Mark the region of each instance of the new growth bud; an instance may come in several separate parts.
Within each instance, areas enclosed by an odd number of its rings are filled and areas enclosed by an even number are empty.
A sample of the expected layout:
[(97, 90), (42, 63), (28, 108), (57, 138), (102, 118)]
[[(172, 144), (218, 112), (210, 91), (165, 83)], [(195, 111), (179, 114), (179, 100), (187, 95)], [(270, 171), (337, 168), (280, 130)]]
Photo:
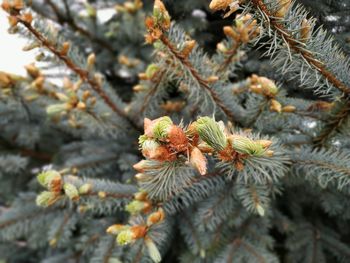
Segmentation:
[(88, 70), (91, 70), (94, 66), (96, 62), (96, 57), (94, 53), (92, 53), (88, 56), (87, 61), (87, 66)]
[(76, 186), (70, 183), (65, 183), (63, 187), (65, 193), (68, 198), (74, 201), (75, 200), (79, 199), (79, 194), (78, 189), (75, 187)]
[(260, 156), (264, 155), (265, 151), (265, 148), (266, 144), (264, 145), (261, 142), (257, 141), (253, 141), (252, 139), (237, 135), (239, 136), (234, 135), (230, 137), (231, 141), (231, 144), (234, 150), (242, 154), (246, 154), (252, 156)]
[(154, 212), (148, 216), (147, 221), (147, 225), (150, 226), (163, 221), (165, 217), (165, 214), (163, 209), (161, 207), (158, 211)]
[(223, 10), (224, 11), (228, 8), (230, 8), (229, 12), (228, 12), (224, 15), (224, 19), (225, 18), (229, 16), (237, 10), (238, 10), (240, 1), (226, 0), (212, 0), (209, 6), (209, 8), (215, 11)]
[(169, 14), (162, 1), (160, 0), (155, 0), (153, 11), (153, 16), (155, 24), (159, 25), (162, 28), (166, 30), (169, 29), (170, 25), (170, 21), (171, 19)]
[(129, 228), (127, 227), (129, 226), (127, 226), (120, 224), (116, 224), (114, 225), (113, 225), (107, 228), (106, 232), (109, 234), (116, 235), (120, 233), (122, 231)]
[(201, 139), (205, 142), (211, 147), (218, 151), (219, 151), (223, 150), (226, 146), (227, 144), (227, 140), (223, 130), (217, 122), (216, 121), (209, 117), (202, 117), (197, 120), (197, 121), (193, 123), (193, 126), (198, 133)]
[(207, 160), (203, 153), (196, 147), (193, 147), (193, 148), (190, 154), (190, 162), (197, 170), (201, 175), (205, 175), (207, 171)]
[(54, 193), (49, 191), (43, 191), (37, 196), (36, 200), (36, 204), (39, 206), (43, 207), (47, 207), (53, 204), (53, 203), (57, 201), (58, 197), (59, 196)]
[(151, 204), (150, 202), (146, 202), (137, 200), (133, 200), (133, 201), (129, 203), (126, 207), (126, 211), (133, 215), (137, 214), (141, 212), (147, 212), (151, 208)]
[(159, 70), (159, 66), (155, 64), (150, 64), (147, 68), (145, 73), (147, 78), (148, 79), (152, 79), (156, 74)]
[(288, 11), (292, 2), (291, 0), (279, 0), (277, 1), (279, 5), (275, 13), (275, 16), (280, 18), (284, 18)]
[(186, 41), (183, 48), (181, 52), (184, 57), (187, 58), (190, 54), (196, 45), (196, 41), (194, 40), (188, 40), (190, 41)]
[(86, 183), (79, 187), (79, 191), (78, 189), (79, 194), (83, 194), (82, 195), (90, 193), (92, 190), (92, 184), (88, 183)]
[(52, 181), (53, 180), (58, 178), (60, 179), (62, 178), (60, 173), (58, 171), (52, 170), (47, 170), (49, 171), (45, 171), (39, 174), (38, 173), (37, 179), (40, 184), (46, 188), (49, 188), (49, 186)]
[(280, 113), (282, 112), (282, 106), (277, 100), (273, 99), (270, 102), (270, 110), (273, 111)]

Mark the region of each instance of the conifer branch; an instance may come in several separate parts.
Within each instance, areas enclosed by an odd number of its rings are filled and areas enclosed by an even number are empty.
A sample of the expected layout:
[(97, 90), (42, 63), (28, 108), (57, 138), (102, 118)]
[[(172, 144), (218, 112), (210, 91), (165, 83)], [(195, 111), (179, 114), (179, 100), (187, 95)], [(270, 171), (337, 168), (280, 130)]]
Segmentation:
[[(197, 34), (195, 40), (173, 22), (162, 0), (154, 0), (153, 13), (142, 23), (150, 6), (141, 0), (128, 0), (111, 10), (112, 0), (87, 1), (85, 6), (72, 0), (32, 0), (34, 8), (47, 13), (36, 24), (24, 0), (3, 0), (1, 6), (9, 15), (9, 32), (22, 34), (31, 41), (23, 50), (40, 49), (36, 61), (44, 64), (40, 70), (34, 63), (26, 67), (27, 77), (0, 72), (0, 261), (26, 261), (29, 257), (36, 262), (90, 261), (96, 263), (127, 262), (162, 262), (174, 256), (183, 262), (243, 262), (276, 263), (282, 258), (288, 261), (323, 260), (342, 261), (350, 256), (350, 246), (342, 242), (348, 237), (338, 228), (349, 218), (350, 154), (349, 60), (323, 28), (314, 29), (314, 21), (296, 0), (211, 0), (209, 8), (215, 11), (224, 11), (226, 17), (244, 6), (232, 25), (222, 28), (228, 38), (218, 43), (215, 55), (211, 56), (212, 46), (197, 47), (209, 38), (197, 33), (199, 21), (202, 29), (213, 21), (204, 17), (194, 1), (179, 0), (169, 6), (174, 13), (185, 10), (183, 24)], [(302, 90), (302, 98), (292, 98), (297, 84), (314, 89), (315, 94), (330, 94), (333, 101), (315, 101), (308, 99), (310, 94)], [(251, 73), (255, 70), (277, 78), (271, 64), (283, 73), (283, 77), (300, 78), (296, 83), (286, 81), (282, 87), (271, 79)], [(70, 42), (62, 39), (61, 31), (47, 27), (49, 19), (68, 27)], [(83, 58), (74, 43), (83, 39), (89, 42), (79, 44), (87, 53), (93, 46), (103, 53)], [(49, 73), (49, 69), (69, 71), (61, 86), (50, 83), (50, 78), (63, 78), (67, 73)], [(153, 45), (155, 63), (150, 62), (150, 46), (141, 48), (142, 34), (146, 27), (145, 42)], [(139, 127), (144, 116), (143, 131), (138, 141), (138, 152), (132, 127)], [(94, 37), (104, 40), (119, 56), (117, 61), (108, 52)], [(254, 47), (251, 57), (244, 46), (256, 38), (263, 48)], [(270, 61), (257, 61), (258, 54), (271, 56)], [(37, 170), (41, 171), (37, 176), (38, 186), (31, 176)], [(247, 58), (247, 65), (240, 67), (241, 57)], [(136, 87), (136, 74), (145, 68), (144, 72), (138, 74), (140, 82)], [(117, 98), (124, 91), (123, 98), (128, 104)], [(100, 70), (106, 73), (106, 83)], [(89, 15), (80, 17), (80, 11)], [(132, 132), (122, 134), (122, 129)], [(107, 84), (121, 83), (112, 87)], [(100, 14), (109, 14), (101, 19)]]
[(104, 164), (119, 160), (117, 156), (112, 156), (114, 157), (110, 157), (103, 159), (95, 160), (87, 162), (81, 163), (74, 165), (73, 164), (70, 168), (84, 169), (89, 167)]
[(81, 68), (76, 65), (68, 56), (64, 55), (58, 50), (56, 48), (52, 43), (39, 32), (29, 23), (20, 17), (22, 16), (16, 15), (18, 22), (22, 24), (26, 29), (31, 32), (34, 37), (45, 47), (61, 60), (67, 67), (79, 76), (82, 80), (90, 85), (90, 86), (104, 101), (116, 114), (124, 118), (135, 130), (139, 131), (140, 127), (128, 116), (124, 110), (119, 108), (110, 98), (104, 91), (103, 89), (96, 79), (91, 77), (89, 71)]
[(60, 206), (52, 208), (53, 209), (38, 209), (35, 211), (31, 211), (30, 213), (26, 213), (13, 218), (8, 220), (1, 223), (0, 224), (0, 229), (5, 228), (22, 221), (26, 220), (30, 220), (37, 217), (44, 215), (49, 214), (53, 212), (57, 212), (57, 209), (64, 209), (65, 207), (64, 205), (60, 205)]
[(110, 261), (111, 255), (112, 257), (113, 250), (115, 247), (116, 243), (114, 239), (111, 239), (111, 241), (103, 258), (103, 263), (109, 263)]
[(329, 162), (313, 160), (299, 160), (295, 163), (303, 165), (311, 165), (317, 167), (323, 168), (334, 171), (337, 173), (344, 174), (347, 176), (349, 176), (349, 181), (350, 179), (350, 169), (347, 167), (343, 166), (339, 166)]
[(301, 45), (300, 41), (296, 40), (290, 32), (279, 22), (279, 18), (275, 17), (264, 3), (262, 0), (251, 0), (252, 4), (268, 19), (269, 23), (278, 35), (279, 34), (289, 48), (295, 52), (301, 55), (305, 61), (326, 78), (328, 82), (332, 83), (335, 87), (345, 94), (350, 95), (350, 87), (337, 78), (330, 70), (325, 67), (324, 63), (315, 58), (312, 51), (308, 50)]
[(48, 162), (52, 161), (53, 155), (47, 152), (43, 152), (26, 148), (16, 146), (10, 143), (4, 139), (0, 137), (0, 142), (2, 145), (3, 146), (10, 149), (10, 150), (17, 151), (23, 156), (25, 156), (33, 158), (40, 161)]
[(210, 85), (207, 80), (204, 79), (200, 74), (193, 66), (187, 57), (183, 56), (181, 53), (171, 42), (163, 33), (160, 37), (161, 42), (165, 45), (168, 49), (185, 67), (190, 72), (193, 77), (197, 82), (201, 88), (202, 88), (209, 93), (212, 98), (217, 104), (221, 110), (225, 113), (230, 120), (234, 122), (235, 118), (233, 114), (225, 105), (221, 99), (218, 95), (214, 90), (210, 88)]
[(148, 104), (152, 97), (157, 91), (161, 84), (163, 79), (165, 76), (166, 70), (161, 70), (161, 71), (157, 73), (157, 78), (155, 82), (153, 87), (152, 88), (148, 93), (144, 99), (142, 106), (140, 110), (140, 114), (143, 114), (145, 110), (146, 109)]
[[(50, 7), (51, 7), (55, 14), (59, 23), (63, 25), (63, 24), (67, 24), (74, 30), (89, 39), (96, 43), (107, 50), (110, 54), (114, 56), (115, 52), (113, 48), (109, 43), (102, 39), (97, 37), (92, 34), (87, 30), (76, 23), (70, 14), (68, 6), (67, 1), (63, 1), (66, 9), (67, 17), (62, 14), (62, 13), (56, 5), (50, 0), (45, 0)], [(41, 12), (40, 8), (38, 8), (34, 10), (44, 16), (46, 15)]]
[(343, 123), (345, 119), (349, 116), (350, 112), (350, 102), (346, 101), (340, 102), (340, 104), (342, 104), (335, 114), (331, 114), (331, 116), (326, 120), (326, 124), (322, 131), (321, 131), (319, 136), (314, 139), (315, 146), (316, 145), (324, 145), (327, 140), (336, 132)]
[(246, 250), (256, 258), (257, 262), (262, 263), (267, 263), (267, 262), (264, 257), (263, 257), (250, 245), (240, 238), (235, 238), (237, 239), (234, 239), (231, 245), (232, 248), (228, 258), (227, 261), (228, 262), (233, 262), (234, 257), (234, 253), (241, 247), (242, 247)]

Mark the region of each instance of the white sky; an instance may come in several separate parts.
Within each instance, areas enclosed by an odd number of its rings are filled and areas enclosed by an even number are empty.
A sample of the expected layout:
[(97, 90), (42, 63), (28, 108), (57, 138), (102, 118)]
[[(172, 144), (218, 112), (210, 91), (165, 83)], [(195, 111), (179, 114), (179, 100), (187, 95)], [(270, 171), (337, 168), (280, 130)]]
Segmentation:
[(27, 45), (27, 40), (19, 38), (15, 35), (8, 34), (7, 30), (9, 26), (8, 25), (7, 15), (4, 11), (0, 9), (0, 71), (5, 71), (11, 73), (22, 75), (25, 75), (24, 65), (31, 64), (29, 63), (34, 62), (34, 56), (33, 52), (26, 52), (22, 51), (23, 46)]

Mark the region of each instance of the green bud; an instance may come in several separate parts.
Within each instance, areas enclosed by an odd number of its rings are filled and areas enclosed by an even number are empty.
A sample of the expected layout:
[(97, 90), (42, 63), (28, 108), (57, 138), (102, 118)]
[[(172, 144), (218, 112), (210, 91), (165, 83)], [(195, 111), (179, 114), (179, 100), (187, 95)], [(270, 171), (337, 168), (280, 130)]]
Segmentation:
[(163, 43), (160, 41), (158, 40), (153, 43), (153, 47), (158, 50), (159, 50), (164, 47)]
[(128, 228), (120, 232), (117, 237), (117, 243), (120, 245), (125, 245), (130, 244), (133, 240), (134, 242), (134, 236), (132, 231)]
[(148, 79), (152, 79), (154, 76), (159, 70), (159, 66), (155, 64), (150, 64), (147, 68), (145, 74), (146, 72), (146, 75)]
[(79, 187), (79, 191), (78, 189), (79, 194), (89, 194), (87, 193), (91, 192), (92, 188), (92, 185), (88, 183), (86, 183)]
[(131, 202), (126, 206), (125, 210), (126, 209), (130, 214), (133, 214), (131, 215), (137, 214), (142, 211), (145, 207), (145, 202), (136, 200), (135, 200)]
[(246, 137), (240, 136), (236, 136), (231, 139), (232, 143), (232, 148), (233, 146), (234, 150), (242, 154), (247, 154), (251, 156), (262, 156), (265, 152), (263, 145), (258, 142), (253, 141), (253, 140)]
[(78, 190), (74, 185), (69, 183), (65, 183), (63, 187), (65, 193), (68, 197), (69, 199), (74, 200), (78, 199), (79, 198), (79, 194)]
[(154, 261), (153, 262), (157, 263), (161, 262), (161, 255), (158, 249), (155, 244), (150, 238), (146, 238), (145, 241), (146, 247), (147, 247), (150, 258)]
[(49, 105), (46, 109), (47, 114), (50, 116), (54, 116), (61, 113), (66, 111), (67, 110), (67, 106), (64, 102), (64, 104), (59, 104)]
[(150, 139), (146, 139), (148, 140), (144, 141), (141, 147), (142, 151), (150, 152), (155, 151), (159, 146), (160, 148), (160, 144), (154, 140)]
[(50, 183), (54, 178), (58, 177), (62, 178), (61, 177), (60, 173), (54, 170), (47, 170), (49, 171), (45, 171), (39, 174), (38, 173), (37, 179), (40, 184), (45, 187), (49, 187)]
[(164, 29), (168, 29), (170, 26), (170, 21), (171, 19), (169, 14), (161, 0), (155, 0), (153, 11), (153, 16), (156, 24), (157, 24)]
[(140, 148), (142, 148), (142, 146), (144, 143), (144, 142), (148, 140), (148, 137), (145, 135), (140, 135), (138, 140)]
[(223, 130), (221, 126), (216, 121), (209, 117), (200, 117), (195, 123), (195, 127), (201, 139), (205, 142), (211, 147), (218, 151), (219, 151), (223, 150), (226, 146), (227, 144), (227, 140)]
[(257, 204), (256, 207), (256, 209), (259, 215), (263, 217), (265, 215), (265, 211), (263, 207), (259, 204)]
[(107, 228), (106, 232), (109, 234), (116, 235), (117, 235), (122, 231), (126, 230), (130, 228), (130, 226), (118, 224), (115, 224)]
[(37, 206), (46, 207), (47, 207), (53, 203), (56, 197), (54, 193), (47, 191), (43, 191), (37, 196), (36, 201)]
[(163, 139), (167, 137), (168, 130), (173, 124), (173, 123), (170, 117), (166, 116), (159, 118), (158, 122), (157, 122), (153, 128), (153, 133), (155, 138), (158, 139)]
[(268, 86), (268, 89), (271, 94), (276, 95), (279, 91), (278, 87), (274, 84), (272, 84)]

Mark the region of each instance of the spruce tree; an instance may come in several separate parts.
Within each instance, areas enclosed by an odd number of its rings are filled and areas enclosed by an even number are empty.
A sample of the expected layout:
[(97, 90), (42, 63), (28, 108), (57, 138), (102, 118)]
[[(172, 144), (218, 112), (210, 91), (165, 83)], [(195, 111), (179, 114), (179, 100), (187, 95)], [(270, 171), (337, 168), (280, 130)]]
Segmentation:
[[(313, 18), (306, 8), (315, 4), (311, 1), (273, 0), (206, 0), (146, 1), (3, 0), (2, 7), (8, 14), (9, 32), (29, 39), (24, 51), (36, 50), (36, 61), (26, 66), (27, 77), (0, 71), (0, 262), (8, 263), (37, 262), (54, 263), (65, 262), (124, 263), (149, 262), (288, 262), (350, 262), (350, 208), (350, 61), (346, 46), (347, 32), (336, 35), (339, 45), (332, 34), (319, 24), (322, 19)], [(327, 12), (334, 3), (324, 0), (311, 13), (322, 16), (317, 10)], [(350, 8), (346, 0), (337, 2), (337, 8)]]

